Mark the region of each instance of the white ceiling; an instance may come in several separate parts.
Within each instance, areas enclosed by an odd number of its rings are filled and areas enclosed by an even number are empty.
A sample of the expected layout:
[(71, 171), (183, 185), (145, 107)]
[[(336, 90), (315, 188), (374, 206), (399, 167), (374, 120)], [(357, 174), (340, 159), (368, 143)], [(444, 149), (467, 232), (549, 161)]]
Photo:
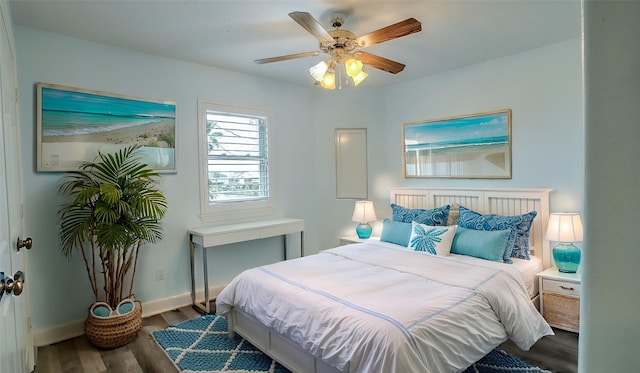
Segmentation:
[(179, 59), (304, 86), (310, 86), (314, 83), (306, 70), (327, 55), (259, 65), (252, 62), (256, 59), (318, 50), (318, 41), (288, 16), (291, 11), (310, 12), (327, 30), (331, 30), (331, 16), (337, 12), (346, 15), (342, 29), (350, 30), (359, 36), (411, 17), (418, 19), (422, 24), (422, 32), (369, 47), (366, 51), (407, 65), (405, 70), (396, 75), (365, 67), (370, 76), (361, 86), (387, 86), (552, 44), (580, 36), (580, 0), (514, 0), (492, 1), (477, 0), (421, 1), (308, 0), (290, 1), (267, 0), (255, 1), (181, 0), (11, 0), (10, 5), (15, 24), (147, 53)]

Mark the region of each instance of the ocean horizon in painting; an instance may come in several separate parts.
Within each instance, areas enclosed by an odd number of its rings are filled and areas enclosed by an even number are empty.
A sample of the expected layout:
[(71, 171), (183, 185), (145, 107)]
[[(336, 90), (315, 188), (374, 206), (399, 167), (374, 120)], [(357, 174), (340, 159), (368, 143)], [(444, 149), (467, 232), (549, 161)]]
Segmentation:
[(448, 177), (473, 178), (492, 177), (506, 178), (510, 177), (511, 162), (510, 157), (510, 110), (501, 111), (429, 121), (404, 124), (404, 165), (405, 177)]
[(453, 140), (429, 143), (424, 143), (409, 145), (405, 146), (407, 150), (432, 150), (447, 149), (469, 147), (490, 145), (503, 144), (508, 144), (509, 140), (509, 136), (497, 136), (495, 137), (481, 137), (457, 140)]
[(160, 103), (144, 101), (56, 89), (42, 87), (42, 136), (65, 136), (86, 135), (151, 124), (165, 122), (169, 120), (175, 121), (175, 104)]
[(141, 147), (142, 161), (155, 170), (161, 172), (175, 172), (176, 104), (172, 102), (139, 99), (96, 91), (38, 83), (38, 145), (37, 149), (38, 161), (37, 166), (39, 171), (68, 171), (77, 169), (83, 162), (94, 160), (99, 152), (114, 152), (126, 146), (137, 145)]
[(509, 142), (509, 127), (508, 114), (504, 112), (481, 115), (471, 117), (453, 118), (430, 122), (410, 124), (405, 126), (405, 150), (412, 150), (435, 149), (458, 147), (492, 145)]

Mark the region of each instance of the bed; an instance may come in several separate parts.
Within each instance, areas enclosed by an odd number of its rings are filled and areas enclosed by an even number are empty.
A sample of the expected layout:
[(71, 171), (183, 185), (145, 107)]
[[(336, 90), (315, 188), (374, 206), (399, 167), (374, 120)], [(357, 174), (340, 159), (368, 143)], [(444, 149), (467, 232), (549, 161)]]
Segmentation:
[(553, 332), (535, 308), (537, 296), (535, 273), (549, 266), (548, 243), (543, 239), (549, 213), (549, 189), (474, 189), (392, 188), (389, 202), (412, 209), (431, 209), (445, 205), (461, 206), (482, 214), (515, 215), (536, 211), (528, 238), (530, 259), (507, 264), (465, 255), (429, 255), (394, 243), (373, 241), (343, 246), (322, 251), (318, 254), (248, 270), (234, 279), (217, 297), (217, 312), (228, 319), (230, 337), (237, 333), (293, 372), (454, 372), (462, 370), (509, 338), (525, 351), (540, 338)]

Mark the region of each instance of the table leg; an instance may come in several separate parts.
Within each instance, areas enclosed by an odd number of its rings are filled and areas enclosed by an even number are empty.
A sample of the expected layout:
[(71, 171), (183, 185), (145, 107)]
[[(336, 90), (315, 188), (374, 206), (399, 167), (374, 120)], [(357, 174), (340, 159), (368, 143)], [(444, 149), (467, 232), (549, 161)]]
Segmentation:
[(204, 298), (205, 296), (204, 303), (205, 301), (204, 307), (206, 314), (210, 314), (209, 293), (208, 279), (207, 260), (207, 251), (205, 247), (203, 247), (203, 263), (204, 291)]
[(192, 304), (195, 305), (196, 303), (195, 276), (195, 257), (194, 259), (195, 253), (195, 245), (191, 240), (190, 243), (190, 257), (191, 279), (191, 294)]
[(285, 262), (287, 259), (287, 239), (288, 235), (286, 234), (284, 235), (283, 236), (283, 247), (284, 251), (283, 255)]

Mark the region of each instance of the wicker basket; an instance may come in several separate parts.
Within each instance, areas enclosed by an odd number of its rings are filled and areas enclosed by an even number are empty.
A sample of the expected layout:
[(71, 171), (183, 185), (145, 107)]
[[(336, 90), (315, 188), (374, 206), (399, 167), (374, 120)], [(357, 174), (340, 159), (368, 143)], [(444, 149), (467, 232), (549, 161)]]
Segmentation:
[(579, 297), (553, 293), (543, 293), (543, 317), (548, 321), (549, 325), (577, 333), (579, 332), (580, 306), (580, 299)]
[(107, 349), (111, 349), (123, 346), (133, 341), (141, 329), (142, 323), (142, 315), (141, 304), (138, 300), (134, 302), (139, 306), (134, 306), (132, 311), (122, 315), (116, 313), (106, 317), (100, 317), (95, 315), (91, 310), (85, 322), (85, 334), (90, 342), (97, 347)]

